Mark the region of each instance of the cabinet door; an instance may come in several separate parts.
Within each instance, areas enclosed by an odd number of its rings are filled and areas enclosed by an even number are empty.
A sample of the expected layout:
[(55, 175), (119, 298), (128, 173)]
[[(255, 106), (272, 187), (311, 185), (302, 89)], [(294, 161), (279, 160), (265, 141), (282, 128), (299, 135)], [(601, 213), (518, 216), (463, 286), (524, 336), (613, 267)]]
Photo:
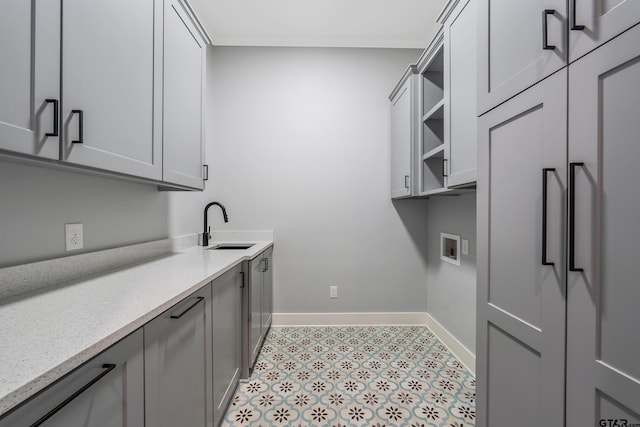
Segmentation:
[(263, 256), (265, 261), (263, 277), (262, 314), (262, 334), (265, 336), (271, 325), (273, 308), (273, 249), (269, 249), (264, 252)]
[(445, 22), (444, 27), (446, 52), (445, 75), (445, 86), (447, 93), (445, 100), (445, 140), (449, 143), (445, 153), (448, 169), (447, 186), (454, 187), (476, 182), (477, 125), (476, 104), (477, 81), (476, 74), (477, 65), (476, 43), (469, 43), (477, 37), (477, 29), (476, 0), (470, 0), (459, 3), (453, 13)]
[[(478, 114), (483, 113), (527, 88), (566, 65), (566, 0), (478, 0)], [(556, 46), (552, 49), (544, 49), (543, 44), (545, 33), (548, 46)], [(544, 10), (554, 10), (552, 14), (544, 15)]]
[(60, 35), (60, 0), (31, 1), (17, 0), (3, 1), (0, 17), (0, 115), (0, 149), (48, 158), (57, 159), (59, 154), (58, 121), (57, 113), (60, 97), (59, 93)]
[(38, 425), (44, 427), (68, 427), (72, 426), (95, 427), (144, 427), (144, 385), (143, 334), (141, 328), (122, 340), (60, 380), (0, 420), (0, 427), (8, 427)]
[(522, 427), (563, 426), (565, 343), (564, 197), (566, 165), (566, 71), (562, 71), (479, 118), (478, 208), (477, 335), (477, 427), (511, 427), (515, 423)]
[(204, 155), (203, 157), (206, 63), (206, 45), (184, 3), (177, 0), (165, 0), (164, 34), (163, 153), (163, 181), (200, 189), (204, 187), (203, 176)]
[(570, 66), (569, 109), (569, 158), (573, 165), (575, 190), (569, 193), (570, 200), (575, 200), (575, 208), (570, 214), (569, 230), (575, 217), (575, 233), (570, 233), (569, 263), (575, 268), (568, 275), (567, 350), (567, 427), (610, 425), (600, 419), (619, 419), (616, 425), (631, 425), (640, 423), (640, 344), (638, 336), (640, 289), (637, 282), (637, 266), (640, 253), (636, 243), (640, 238), (640, 195), (638, 188), (640, 173), (637, 163), (640, 158), (640, 124), (637, 113), (640, 109), (640, 44), (640, 27), (635, 28), (597, 49)]
[(65, 0), (63, 7), (63, 38), (62, 61), (63, 112), (62, 119), (63, 133), (62, 160), (72, 163), (152, 179), (161, 179), (161, 114), (155, 115), (160, 110), (161, 52), (154, 40), (161, 41), (161, 0), (97, 0), (89, 2), (82, 0)]
[(250, 262), (249, 283), (249, 341), (249, 357), (248, 368), (251, 370), (259, 352), (262, 339), (262, 293), (263, 269), (264, 263), (261, 255)]
[(212, 335), (211, 302), (211, 287), (208, 285), (147, 324), (144, 328), (145, 366), (145, 407), (146, 425), (161, 427), (190, 426), (211, 426), (213, 418), (212, 405), (211, 339)]
[(413, 110), (412, 77), (410, 75), (391, 100), (391, 145), (390, 149), (391, 163), (391, 198), (401, 198), (411, 196), (411, 155), (413, 135), (412, 122), (411, 115)]
[(640, 22), (640, 2), (633, 0), (572, 0), (570, 10), (569, 59), (570, 63), (626, 30)]
[(220, 277), (212, 283), (213, 297), (213, 391), (214, 413), (214, 426), (218, 423), (223, 416), (229, 402), (232, 397), (239, 380), (241, 359), (241, 288), (243, 284), (242, 267), (238, 266)]

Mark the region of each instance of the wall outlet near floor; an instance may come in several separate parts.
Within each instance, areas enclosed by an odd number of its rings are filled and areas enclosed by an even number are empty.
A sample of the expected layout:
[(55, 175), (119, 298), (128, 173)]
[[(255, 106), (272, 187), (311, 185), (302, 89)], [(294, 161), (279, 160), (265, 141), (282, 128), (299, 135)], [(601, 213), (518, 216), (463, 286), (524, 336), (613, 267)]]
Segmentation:
[(83, 248), (83, 223), (70, 223), (65, 225), (65, 247), (66, 251), (78, 250)]
[(335, 299), (339, 298), (338, 297), (338, 293), (337, 286), (330, 286), (330, 298)]
[(468, 255), (469, 253), (469, 240), (467, 239), (463, 239), (462, 242), (462, 254), (464, 255)]

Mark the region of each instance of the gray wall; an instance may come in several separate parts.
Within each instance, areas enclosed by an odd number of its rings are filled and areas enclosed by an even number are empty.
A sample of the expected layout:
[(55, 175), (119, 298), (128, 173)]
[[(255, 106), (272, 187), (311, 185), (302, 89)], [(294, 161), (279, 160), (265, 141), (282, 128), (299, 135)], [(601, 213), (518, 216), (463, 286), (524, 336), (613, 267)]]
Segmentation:
[[(0, 267), (31, 262), (188, 234), (200, 231), (202, 219), (201, 211), (208, 193), (176, 193), (158, 192), (157, 186), (22, 163), (0, 159)], [(65, 240), (64, 223), (83, 222), (84, 250), (65, 253)]]
[[(275, 312), (313, 312), (424, 311), (426, 306), (426, 203), (422, 201), (391, 202), (389, 198), (389, 107), (387, 97), (408, 64), (416, 60), (421, 52), (413, 50), (358, 49), (214, 47), (209, 58), (211, 96), (209, 147), (215, 154), (212, 161), (213, 196), (228, 207), (230, 224), (223, 224), (219, 215), (212, 217), (212, 226), (225, 229), (274, 229), (276, 235), (274, 307)], [(339, 299), (329, 300), (329, 285), (338, 285)]]
[[(476, 268), (476, 193), (466, 195), (454, 197), (434, 197), (429, 200), (428, 209), (428, 272), (427, 276), (428, 294), (427, 312), (453, 335), (470, 351), (475, 354)], [(461, 266), (456, 266), (440, 259), (440, 232), (458, 235), (469, 240), (469, 255), (460, 255)]]

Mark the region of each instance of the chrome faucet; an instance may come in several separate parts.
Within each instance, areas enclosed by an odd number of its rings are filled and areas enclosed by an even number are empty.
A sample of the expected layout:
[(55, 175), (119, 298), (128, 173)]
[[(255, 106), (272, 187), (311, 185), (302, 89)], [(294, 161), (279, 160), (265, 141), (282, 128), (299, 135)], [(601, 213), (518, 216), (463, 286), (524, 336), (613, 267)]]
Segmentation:
[(209, 240), (211, 237), (210, 232), (210, 228), (208, 225), (208, 210), (211, 206), (216, 205), (220, 207), (222, 211), (224, 222), (227, 223), (228, 219), (227, 213), (225, 207), (220, 203), (215, 201), (206, 205), (204, 209), (204, 230), (202, 236), (202, 246), (209, 246)]

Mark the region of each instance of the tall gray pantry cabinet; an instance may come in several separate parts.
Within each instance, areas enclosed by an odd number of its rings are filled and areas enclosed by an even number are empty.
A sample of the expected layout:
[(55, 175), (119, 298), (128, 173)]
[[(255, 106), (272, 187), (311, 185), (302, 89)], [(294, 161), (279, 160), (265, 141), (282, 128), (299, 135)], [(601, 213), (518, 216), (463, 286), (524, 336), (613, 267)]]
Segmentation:
[[(640, 4), (628, 1), (608, 2), (588, 19), (581, 20), (583, 9), (592, 10), (591, 2), (576, 0), (567, 11), (561, 1), (556, 11), (533, 10), (533, 1), (517, 13), (529, 9), (537, 15), (538, 26), (528, 28), (536, 34), (522, 35), (538, 42), (539, 49), (553, 45), (546, 54), (570, 59), (552, 73), (512, 66), (498, 67), (491, 63), (499, 57), (506, 58), (515, 45), (493, 54), (498, 46), (481, 46), (492, 39), (488, 33), (510, 7), (507, 1), (480, 2), (480, 69), (514, 72), (512, 78), (486, 79), (487, 73), (479, 73), (479, 112), (490, 110), (479, 118), (478, 201), (477, 427), (564, 425), (569, 427), (640, 424), (640, 344), (637, 339), (640, 293), (634, 268), (640, 255), (634, 241), (640, 237), (637, 220), (640, 209), (640, 197), (636, 187), (640, 177), (635, 163), (640, 156), (638, 112), (640, 105), (640, 25)], [(556, 33), (551, 22), (562, 19)]]

